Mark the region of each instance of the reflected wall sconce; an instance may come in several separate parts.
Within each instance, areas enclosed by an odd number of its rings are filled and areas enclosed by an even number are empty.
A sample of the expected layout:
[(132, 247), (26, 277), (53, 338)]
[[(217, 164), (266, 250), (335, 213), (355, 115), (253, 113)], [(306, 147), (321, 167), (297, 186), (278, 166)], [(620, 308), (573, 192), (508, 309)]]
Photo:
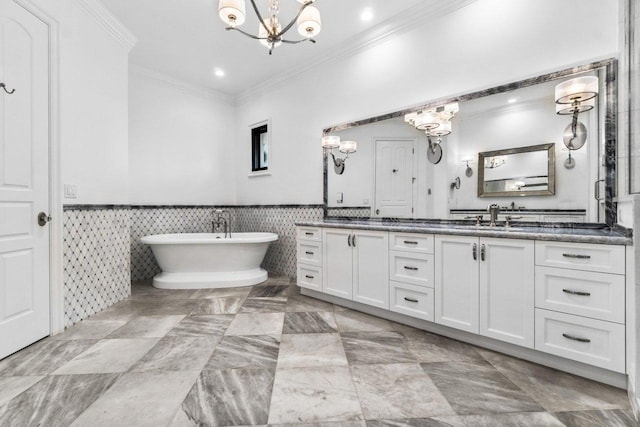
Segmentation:
[[(332, 158), (334, 166), (334, 170), (337, 175), (343, 175), (345, 168), (345, 161), (349, 158), (349, 154), (355, 153), (357, 150), (357, 141), (341, 141), (340, 136), (335, 136), (327, 135), (322, 138), (322, 148), (328, 151)], [(337, 158), (332, 151), (337, 148), (342, 153), (347, 155), (343, 158)]]
[[(413, 126), (418, 130), (424, 131), (427, 136), (428, 143), (427, 158), (433, 164), (438, 164), (442, 158), (442, 137), (450, 134), (452, 130), (451, 122), (450, 121), (459, 110), (458, 102), (448, 104), (429, 109), (406, 114), (404, 118), (406, 122)], [(432, 136), (438, 138), (434, 143)]]
[(562, 82), (555, 87), (556, 113), (560, 115), (572, 115), (572, 122), (565, 128), (563, 136), (563, 143), (569, 150), (569, 156), (563, 165), (568, 169), (575, 167), (575, 161), (571, 155), (571, 151), (580, 149), (585, 143), (587, 138), (587, 131), (586, 127), (582, 122), (578, 121), (578, 114), (584, 112), (591, 110), (595, 107), (595, 99), (598, 94), (599, 88), (599, 81), (597, 76), (583, 76)]

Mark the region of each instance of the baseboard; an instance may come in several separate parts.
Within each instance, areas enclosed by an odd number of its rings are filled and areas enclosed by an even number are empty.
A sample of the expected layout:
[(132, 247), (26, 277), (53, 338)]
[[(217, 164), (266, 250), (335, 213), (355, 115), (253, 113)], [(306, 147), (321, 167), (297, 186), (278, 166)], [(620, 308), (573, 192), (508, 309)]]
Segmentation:
[(635, 379), (633, 376), (629, 376), (628, 381), (628, 385), (627, 390), (628, 396), (633, 413), (636, 420), (640, 421), (640, 401), (636, 393), (635, 383)]

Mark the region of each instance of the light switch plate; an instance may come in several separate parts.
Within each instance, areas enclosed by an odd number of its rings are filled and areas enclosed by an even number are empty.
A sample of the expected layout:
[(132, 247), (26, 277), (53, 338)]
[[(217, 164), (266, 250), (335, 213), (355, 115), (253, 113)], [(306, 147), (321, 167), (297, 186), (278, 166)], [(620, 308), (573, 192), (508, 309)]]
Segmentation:
[(77, 197), (77, 187), (78, 186), (74, 185), (65, 184), (64, 187), (64, 197), (70, 199), (78, 198)]

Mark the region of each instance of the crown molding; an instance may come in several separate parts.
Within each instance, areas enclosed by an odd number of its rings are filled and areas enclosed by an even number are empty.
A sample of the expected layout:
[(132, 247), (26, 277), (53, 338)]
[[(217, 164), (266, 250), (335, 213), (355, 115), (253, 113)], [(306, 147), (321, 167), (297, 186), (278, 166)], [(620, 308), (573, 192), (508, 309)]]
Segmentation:
[(202, 86), (195, 85), (173, 77), (147, 68), (136, 64), (130, 64), (129, 69), (129, 73), (148, 79), (173, 87), (173, 88), (192, 95), (215, 100), (226, 104), (235, 106), (236, 97), (232, 95)]
[(100, 25), (104, 29), (115, 39), (126, 48), (130, 51), (138, 42), (137, 38), (98, 0), (75, 0), (75, 4), (79, 6), (84, 12), (95, 19)]
[(390, 37), (414, 29), (428, 21), (450, 14), (479, 0), (449, 0), (431, 4), (427, 2), (410, 8), (384, 21), (364, 32), (345, 40), (341, 47), (328, 54), (300, 66), (292, 68), (288, 72), (280, 74), (242, 91), (237, 94), (236, 101), (239, 106), (248, 102), (255, 96), (284, 85), (291, 79), (330, 61), (335, 61), (352, 55), (362, 50), (370, 48), (384, 41)]

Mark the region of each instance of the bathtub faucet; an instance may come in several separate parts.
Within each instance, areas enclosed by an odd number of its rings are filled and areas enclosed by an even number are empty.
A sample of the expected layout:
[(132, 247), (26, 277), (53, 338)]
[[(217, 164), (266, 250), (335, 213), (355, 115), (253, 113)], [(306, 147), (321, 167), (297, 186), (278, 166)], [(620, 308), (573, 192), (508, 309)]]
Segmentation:
[(212, 232), (215, 233), (217, 228), (224, 227), (224, 237), (227, 238), (227, 237), (231, 238), (231, 216), (229, 211), (217, 209), (213, 212), (215, 216), (212, 222)]

